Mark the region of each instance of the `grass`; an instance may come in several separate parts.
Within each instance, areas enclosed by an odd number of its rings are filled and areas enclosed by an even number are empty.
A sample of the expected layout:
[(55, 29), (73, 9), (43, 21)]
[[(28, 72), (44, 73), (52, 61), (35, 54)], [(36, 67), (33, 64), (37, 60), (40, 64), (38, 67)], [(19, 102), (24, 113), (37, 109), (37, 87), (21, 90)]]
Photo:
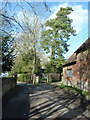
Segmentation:
[(57, 87), (59, 88), (65, 88), (77, 93), (80, 93), (78, 94), (82, 95), (86, 96), (90, 98), (90, 92), (85, 91), (74, 87), (62, 84)]

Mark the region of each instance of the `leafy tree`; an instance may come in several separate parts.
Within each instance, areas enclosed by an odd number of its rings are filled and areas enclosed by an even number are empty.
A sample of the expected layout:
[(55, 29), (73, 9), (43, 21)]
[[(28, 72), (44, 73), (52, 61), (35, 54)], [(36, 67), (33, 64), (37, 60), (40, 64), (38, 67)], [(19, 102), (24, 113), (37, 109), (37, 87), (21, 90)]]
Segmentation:
[(14, 62), (11, 72), (12, 74), (19, 73), (25, 73), (23, 72), (31, 73), (32, 69), (32, 64), (33, 56), (33, 52), (31, 49), (29, 52), (25, 54), (26, 53), (22, 54), (18, 54), (14, 61)]
[[(32, 49), (27, 53), (22, 55), (20, 54), (18, 55), (14, 62), (14, 64), (11, 71), (11, 74), (20, 73), (28, 73), (32, 74), (33, 64), (32, 65), (33, 61), (33, 56), (34, 58), (33, 54), (33, 50)], [(37, 55), (36, 57), (36, 67), (35, 72), (38, 76), (40, 71), (41, 70), (41, 66), (39, 57)]]
[(75, 31), (71, 25), (72, 21), (72, 19), (70, 19), (68, 15), (74, 10), (70, 7), (66, 7), (68, 8), (59, 8), (61, 9), (57, 12), (56, 17), (55, 19), (51, 19), (46, 22), (45, 25), (47, 27), (49, 27), (49, 29), (44, 31), (42, 34), (41, 39), (42, 39), (41, 44), (42, 48), (44, 48), (44, 49), (47, 53), (51, 51), (51, 58), (50, 58), (53, 70), (54, 71), (56, 70), (54, 69), (55, 67), (58, 68), (61, 66), (64, 60), (63, 54), (67, 52), (68, 50), (68, 48), (69, 44), (68, 46), (67, 42), (70, 38), (71, 35), (75, 36), (75, 34), (76, 36)]
[[(12, 67), (13, 63), (14, 54), (13, 53), (14, 50), (13, 45), (10, 39), (12, 39), (8, 36), (3, 37), (2, 35), (2, 72), (10, 71)], [(12, 46), (12, 47), (11, 48), (11, 46)]]
[[(40, 36), (42, 28), (42, 23), (39, 17), (35, 15), (31, 15), (32, 17), (32, 19), (28, 17), (29, 13), (28, 12), (23, 16), (22, 23), (23, 27), (25, 31), (26, 32), (22, 32), (24, 33), (20, 35), (16, 42), (16, 47), (18, 48), (16, 48), (19, 52), (21, 54), (32, 56), (30, 55), (28, 54), (30, 50), (33, 50), (33, 57), (32, 57), (33, 61), (30, 63), (32, 63), (31, 67), (33, 64), (32, 75), (33, 75), (37, 72), (35, 71), (40, 69), (37, 68), (36, 61), (37, 63), (37, 56), (40, 45), (39, 40), (40, 42)], [(27, 59), (28, 57), (29, 56), (25, 57)]]
[[(23, 28), (25, 28), (22, 23), (22, 22), (17, 19), (17, 13), (14, 11), (17, 11), (17, 7), (22, 10), (25, 11), (24, 16), (26, 15), (27, 8), (28, 6), (28, 9), (32, 10), (28, 12), (30, 12), (34, 15), (39, 16), (40, 14), (40, 9), (44, 8), (43, 9), (43, 11), (45, 7), (45, 12), (42, 11), (41, 16), (42, 14), (42, 13), (46, 13), (46, 11), (49, 11), (50, 13), (50, 9), (48, 7), (46, 2), (40, 3), (36, 3), (34, 2), (30, 3), (26, 0), (26, 2), (23, 2), (25, 3), (19, 1), (15, 2), (15, 6), (12, 6), (12, 3), (5, 1), (7, 2), (1, 2), (0, 5), (1, 5), (0, 12), (0, 19), (2, 23), (2, 26), (0, 26), (0, 31), (3, 33), (8, 35), (9, 36), (13, 35), (13, 33), (17, 33), (22, 31), (25, 32), (26, 32), (26, 29)], [(34, 63), (33, 72), (34, 73), (35, 71), (35, 65)], [(28, 31), (29, 29), (32, 34), (33, 32), (32, 27), (31, 30), (29, 28)], [(9, 71), (11, 69), (11, 66), (10, 69), (9, 70), (9, 65), (8, 68)], [(0, 45), (2, 44), (0, 40)], [(0, 54), (0, 59), (1, 57), (1, 52)], [(35, 60), (34, 58), (34, 62), (35, 64)], [(1, 66), (1, 62), (0, 60), (0, 64)], [(10, 52), (9, 57), (11, 54)], [(28, 24), (27, 22), (26, 26)], [(17, 36), (16, 34), (15, 38)], [(9, 63), (9, 62), (10, 61), (6, 62)], [(35, 51), (34, 54), (36, 53)], [(42, 3), (42, 7), (41, 5)], [(5, 68), (4, 66), (3, 68)], [(4, 59), (5, 61), (5, 58)]]
[(27, 74), (22, 74), (18, 77), (18, 81), (22, 82), (26, 82), (27, 78)]
[[(5, 18), (5, 17), (0, 15), (1, 19), (2, 28), (1, 26), (1, 28), (2, 32), (0, 33), (2, 33), (0, 37), (1, 37), (0, 41), (1, 47), (0, 45), (1, 49), (2, 55), (1, 53), (2, 57), (1, 55), (2, 59), (2, 72), (5, 72), (10, 71), (13, 64), (13, 59), (15, 56), (14, 52), (13, 54), (14, 50), (14, 46), (15, 48), (14, 43), (14, 38), (11, 36), (10, 31), (12, 30), (11, 25), (9, 22), (11, 22)], [(8, 17), (9, 16), (6, 11), (3, 11), (3, 15), (6, 15), (6, 13)]]
[(51, 73), (52, 71), (51, 67), (51, 63), (49, 62), (48, 62), (44, 64), (45, 73)]
[(35, 74), (40, 76), (41, 74), (41, 66), (42, 68), (41, 63), (39, 56), (36, 56), (36, 65)]

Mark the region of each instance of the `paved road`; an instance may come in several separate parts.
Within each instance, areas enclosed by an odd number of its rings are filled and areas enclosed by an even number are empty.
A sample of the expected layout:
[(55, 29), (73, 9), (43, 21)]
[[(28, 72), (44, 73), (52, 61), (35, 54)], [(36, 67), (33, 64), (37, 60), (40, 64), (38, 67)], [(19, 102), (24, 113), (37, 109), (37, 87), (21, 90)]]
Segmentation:
[(24, 83), (21, 83), (14, 89), (12, 93), (13, 93), (10, 97), (5, 100), (3, 100), (3, 118), (15, 118), (15, 119), (19, 118), (19, 120), (23, 118), (27, 118), (28, 120), (34, 118), (34, 119), (38, 119), (42, 118), (44, 119), (51, 118), (51, 120), (55, 119), (57, 120), (57, 118), (63, 119), (77, 120), (89, 120), (90, 116), (90, 114), (88, 114), (90, 111), (90, 106), (88, 101), (84, 99), (84, 97), (65, 89), (58, 88), (57, 89), (55, 85), (44, 85), (46, 84), (40, 85), (32, 85)]

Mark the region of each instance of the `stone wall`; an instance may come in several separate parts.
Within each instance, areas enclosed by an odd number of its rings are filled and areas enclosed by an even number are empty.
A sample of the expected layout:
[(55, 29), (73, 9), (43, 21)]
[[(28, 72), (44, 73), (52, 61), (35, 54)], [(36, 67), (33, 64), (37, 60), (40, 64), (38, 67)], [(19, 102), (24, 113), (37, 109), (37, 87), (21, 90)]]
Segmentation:
[(17, 79), (16, 77), (11, 77), (13, 78), (2, 78), (2, 95), (3, 95), (11, 89), (15, 87)]
[[(90, 83), (89, 85), (90, 81), (90, 77), (89, 79), (90, 73), (90, 64), (89, 63), (90, 59), (90, 55), (87, 49), (86, 51), (78, 53), (77, 56), (77, 60), (76, 64), (71, 65), (63, 68), (63, 83), (68, 85), (76, 87), (80, 89), (87, 90), (85, 91), (90, 91)], [(72, 69), (72, 77), (68, 78), (67, 77), (67, 69)]]

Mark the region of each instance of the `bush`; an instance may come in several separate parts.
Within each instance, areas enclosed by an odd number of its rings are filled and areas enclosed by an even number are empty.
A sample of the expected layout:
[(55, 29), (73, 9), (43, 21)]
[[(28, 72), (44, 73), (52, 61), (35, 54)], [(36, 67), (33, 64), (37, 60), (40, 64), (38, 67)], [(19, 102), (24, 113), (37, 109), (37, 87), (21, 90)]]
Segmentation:
[(48, 79), (42, 78), (39, 80), (46, 80)]
[(18, 77), (18, 81), (22, 82), (26, 82), (27, 78), (27, 74), (22, 74)]

